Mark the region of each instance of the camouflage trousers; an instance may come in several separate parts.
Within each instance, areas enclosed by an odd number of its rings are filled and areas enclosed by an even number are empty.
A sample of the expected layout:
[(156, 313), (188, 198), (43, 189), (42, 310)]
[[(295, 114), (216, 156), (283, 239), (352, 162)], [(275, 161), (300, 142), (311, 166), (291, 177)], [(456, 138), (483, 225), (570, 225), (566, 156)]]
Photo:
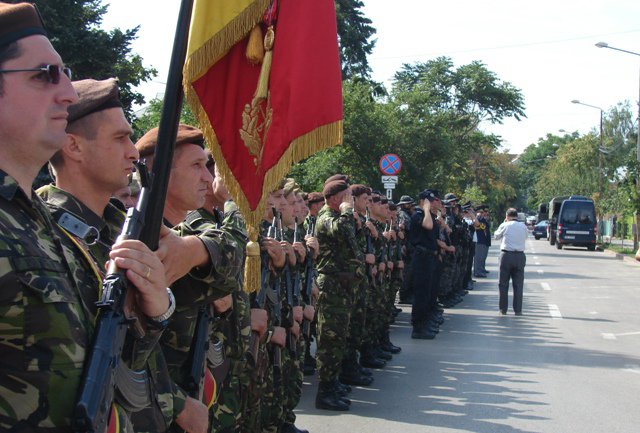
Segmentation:
[[(284, 421), (283, 417), (284, 413), (284, 386), (283, 382), (285, 375), (286, 367), (290, 357), (286, 348), (281, 349), (273, 345), (269, 345), (270, 359), (269, 368), (264, 378), (265, 388), (261, 398), (261, 418), (262, 432), (267, 433), (278, 433)], [(278, 369), (273, 363), (273, 355), (276, 350), (281, 350), (281, 365)]]
[(350, 319), (349, 334), (347, 341), (347, 349), (348, 353), (347, 357), (352, 358), (357, 355), (355, 352), (362, 346), (365, 337), (367, 318), (367, 301), (369, 289), (369, 284), (367, 279), (365, 277), (355, 289)]
[(440, 278), (440, 284), (439, 288), (438, 295), (443, 296), (447, 296), (453, 289), (456, 268), (455, 257), (451, 253), (447, 253), (444, 257), (442, 265), (442, 270)]
[(292, 424), (295, 424), (296, 417), (294, 410), (298, 405), (301, 399), (303, 380), (303, 374), (302, 367), (304, 359), (306, 344), (303, 338), (299, 338), (297, 342), (297, 350), (296, 357), (290, 356), (289, 361), (286, 366), (284, 377), (284, 385), (285, 389), (284, 398), (284, 422)]
[(258, 357), (258, 364), (255, 368), (247, 364), (245, 368), (245, 373), (249, 380), (247, 392), (243, 397), (243, 405), (242, 416), (240, 422), (240, 431), (243, 433), (253, 433), (262, 431), (262, 397), (265, 393), (267, 388), (267, 381), (266, 377), (270, 368), (268, 353), (265, 346), (261, 345)]
[(223, 383), (216, 402), (211, 409), (210, 433), (235, 433), (240, 427), (240, 423), (243, 411), (243, 402), (249, 387), (249, 378), (247, 374), (244, 360), (232, 359), (230, 370)]
[(390, 283), (388, 278), (385, 277), (378, 280), (374, 286), (372, 291), (373, 295), (370, 299), (369, 306), (367, 310), (368, 317), (371, 317), (367, 324), (367, 332), (370, 338), (369, 344), (378, 345), (383, 332), (386, 328), (388, 319), (387, 318), (388, 303), (387, 299), (390, 291), (389, 287)]
[(320, 382), (332, 382), (337, 378), (340, 371), (342, 361), (346, 355), (354, 288), (361, 281), (353, 275), (335, 275), (319, 274), (318, 283), (320, 294), (317, 304), (318, 312), (318, 332), (316, 356), (318, 364)]

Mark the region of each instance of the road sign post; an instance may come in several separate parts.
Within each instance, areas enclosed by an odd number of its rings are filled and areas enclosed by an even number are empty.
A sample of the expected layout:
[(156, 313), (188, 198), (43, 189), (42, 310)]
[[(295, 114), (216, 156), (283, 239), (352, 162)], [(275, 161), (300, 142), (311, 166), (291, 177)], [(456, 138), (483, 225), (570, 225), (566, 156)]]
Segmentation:
[(397, 175), (400, 171), (402, 167), (402, 160), (395, 154), (386, 154), (381, 157), (379, 164), (379, 167), (383, 175), (381, 178), (381, 182), (386, 190), (387, 199), (392, 200), (392, 192), (398, 183), (398, 177)]

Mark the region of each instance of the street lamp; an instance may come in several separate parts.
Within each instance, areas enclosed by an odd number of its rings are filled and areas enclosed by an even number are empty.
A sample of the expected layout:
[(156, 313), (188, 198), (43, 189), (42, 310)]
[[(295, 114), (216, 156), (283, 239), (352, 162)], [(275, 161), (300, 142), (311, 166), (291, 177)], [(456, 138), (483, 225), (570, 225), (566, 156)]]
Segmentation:
[[(600, 107), (584, 103), (578, 100), (572, 100), (571, 102), (575, 104), (583, 105), (589, 107), (597, 109), (600, 111), (600, 124), (598, 158), (598, 197), (598, 211), (600, 221), (602, 218), (601, 208), (602, 188), (602, 155), (605, 150), (603, 146), (603, 111)], [(602, 237), (600, 226), (598, 229), (598, 237), (601, 241)]]
[[(636, 148), (637, 161), (640, 162), (640, 83), (639, 85), (639, 89), (638, 112), (638, 120), (637, 143), (637, 150)], [(609, 46), (607, 42), (599, 42), (595, 44), (598, 48), (606, 48), (626, 53), (638, 56), (640, 56), (640, 53), (635, 52)], [(639, 75), (639, 84), (640, 82), (640, 73)]]
[[(640, 162), (640, 83), (639, 85), (638, 115), (637, 134), (637, 144), (636, 153), (637, 161)], [(598, 48), (606, 48), (630, 54), (637, 56), (640, 56), (640, 53), (609, 46), (607, 42), (599, 42), (595, 44)], [(634, 249), (638, 249), (638, 236), (637, 232), (640, 228), (640, 215), (636, 212), (636, 234), (634, 237)], [(640, 81), (640, 73), (639, 75), (639, 83)]]

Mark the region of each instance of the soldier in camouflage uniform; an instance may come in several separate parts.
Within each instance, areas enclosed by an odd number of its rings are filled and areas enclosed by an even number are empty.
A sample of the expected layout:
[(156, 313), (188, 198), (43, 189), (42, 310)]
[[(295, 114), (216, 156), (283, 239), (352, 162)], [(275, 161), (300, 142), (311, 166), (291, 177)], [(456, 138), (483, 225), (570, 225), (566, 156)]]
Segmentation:
[(396, 354), (401, 352), (401, 348), (393, 344), (390, 340), (390, 325), (395, 322), (395, 318), (401, 310), (395, 307), (395, 300), (401, 286), (404, 270), (404, 262), (402, 256), (402, 251), (404, 243), (404, 234), (398, 224), (397, 206), (391, 201), (388, 203), (389, 207), (390, 235), (392, 239), (389, 253), (390, 259), (393, 263), (393, 268), (391, 272), (388, 296), (387, 301), (387, 323), (383, 330), (381, 338), (381, 349), (392, 354)]
[(384, 226), (378, 222), (381, 204), (381, 196), (377, 193), (372, 193), (369, 203), (369, 212), (371, 219), (370, 223), (372, 227), (369, 229), (373, 246), (373, 252), (375, 261), (372, 267), (372, 277), (369, 285), (366, 312), (366, 328), (361, 346), (361, 355), (360, 362), (362, 366), (370, 368), (382, 368), (386, 363), (386, 359), (381, 359), (382, 354), (378, 346), (378, 334), (380, 319), (380, 302), (384, 295), (383, 278), (386, 261), (382, 264), (380, 255), (384, 252), (385, 241), (383, 234)]
[[(119, 90), (115, 78), (101, 81), (89, 80), (76, 81), (73, 85), (79, 96), (79, 101), (69, 107), (66, 145), (50, 159), (50, 166), (57, 184), (42, 187), (37, 192), (46, 201), (55, 221), (91, 255), (102, 274), (103, 264), (108, 261), (111, 248), (123, 226), (125, 215), (118, 207), (110, 202), (111, 194), (120, 187), (129, 183), (127, 174), (133, 167), (132, 162), (137, 159), (138, 153), (129, 137), (133, 132), (125, 117), (119, 101)], [(146, 368), (152, 381), (151, 388), (154, 392), (150, 397), (154, 416), (145, 418), (143, 424), (135, 423), (135, 414), (132, 418), (135, 431), (166, 431), (173, 418), (172, 383), (159, 344), (155, 346)], [(70, 215), (77, 220), (74, 224), (61, 223)], [(99, 164), (103, 164), (101, 170), (96, 173), (94, 168)]]
[(317, 223), (317, 235), (320, 248), (318, 259), (318, 281), (320, 292), (318, 303), (318, 342), (316, 354), (319, 366), (319, 385), (316, 397), (316, 407), (321, 409), (345, 411), (349, 409), (349, 402), (341, 397), (342, 390), (339, 385), (338, 376), (342, 360), (345, 354), (354, 289), (364, 276), (364, 255), (358, 246), (355, 237), (355, 222), (353, 210), (353, 201), (348, 184), (344, 181), (337, 180), (326, 183), (323, 192), (326, 203), (319, 213)]
[[(15, 432), (71, 432), (71, 417), (93, 331), (100, 280), (95, 264), (72, 239), (59, 229), (42, 201), (32, 190), (33, 182), (39, 170), (55, 152), (62, 148), (66, 139), (67, 107), (78, 99), (60, 58), (47, 39), (39, 17), (32, 5), (0, 3), (0, 149), (0, 229), (4, 236), (0, 244), (1, 296), (0, 303), (0, 356), (3, 361), (0, 370), (0, 430)], [(169, 308), (164, 269), (157, 257), (137, 240), (117, 243), (110, 256), (127, 274), (136, 289), (140, 311), (146, 317), (160, 316)], [(128, 365), (134, 368), (145, 363), (149, 353), (145, 352), (124, 354)], [(120, 418), (122, 429), (130, 427), (126, 418)], [(52, 65), (33, 69), (33, 65)]]
[(372, 278), (371, 273), (371, 268), (375, 263), (375, 257), (372, 251), (367, 251), (367, 242), (372, 246), (371, 238), (372, 234), (377, 237), (377, 231), (372, 222), (366, 220), (367, 208), (371, 199), (371, 189), (363, 184), (350, 185), (354, 201), (354, 209), (357, 214), (356, 229), (356, 240), (360, 249), (365, 255), (365, 263), (368, 274), (361, 281), (355, 292), (347, 346), (347, 354), (343, 360), (340, 381), (348, 385), (368, 386), (373, 383), (372, 371), (359, 364), (358, 354), (366, 340), (367, 321), (372, 319), (366, 317), (367, 306), (370, 302)]
[[(218, 229), (213, 222), (199, 222), (196, 230), (184, 221), (190, 209), (200, 209), (204, 204), (208, 186), (213, 179), (206, 166), (208, 160), (204, 147), (204, 139), (201, 131), (191, 126), (179, 125), (176, 141), (164, 212), (165, 223), (171, 225), (173, 230), (164, 230), (157, 253), (167, 268), (168, 279), (176, 296), (177, 306), (173, 319), (161, 340), (162, 348), (172, 377), (178, 390), (176, 395), (183, 395), (188, 385), (189, 357), (200, 307), (227, 296), (237, 288), (238, 275), (242, 268), (245, 244), (239, 245), (233, 237)], [(208, 406), (213, 402), (209, 395), (205, 400), (206, 405), (191, 396), (185, 400), (174, 400), (174, 410), (179, 414), (175, 421), (187, 431), (201, 431), (208, 426)], [(145, 134), (136, 144), (141, 158), (146, 158), (148, 165), (152, 167), (158, 136), (158, 128), (154, 128)], [(190, 390), (193, 396), (196, 390)]]

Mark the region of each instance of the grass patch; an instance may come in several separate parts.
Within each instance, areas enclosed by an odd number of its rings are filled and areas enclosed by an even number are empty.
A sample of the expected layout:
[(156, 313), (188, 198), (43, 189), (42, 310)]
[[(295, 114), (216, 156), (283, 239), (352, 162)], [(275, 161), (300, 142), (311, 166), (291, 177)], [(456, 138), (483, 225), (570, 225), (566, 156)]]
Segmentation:
[(604, 248), (615, 252), (621, 254), (633, 257), (635, 256), (635, 252), (632, 248), (628, 248), (622, 247), (618, 245), (613, 244), (603, 244)]

